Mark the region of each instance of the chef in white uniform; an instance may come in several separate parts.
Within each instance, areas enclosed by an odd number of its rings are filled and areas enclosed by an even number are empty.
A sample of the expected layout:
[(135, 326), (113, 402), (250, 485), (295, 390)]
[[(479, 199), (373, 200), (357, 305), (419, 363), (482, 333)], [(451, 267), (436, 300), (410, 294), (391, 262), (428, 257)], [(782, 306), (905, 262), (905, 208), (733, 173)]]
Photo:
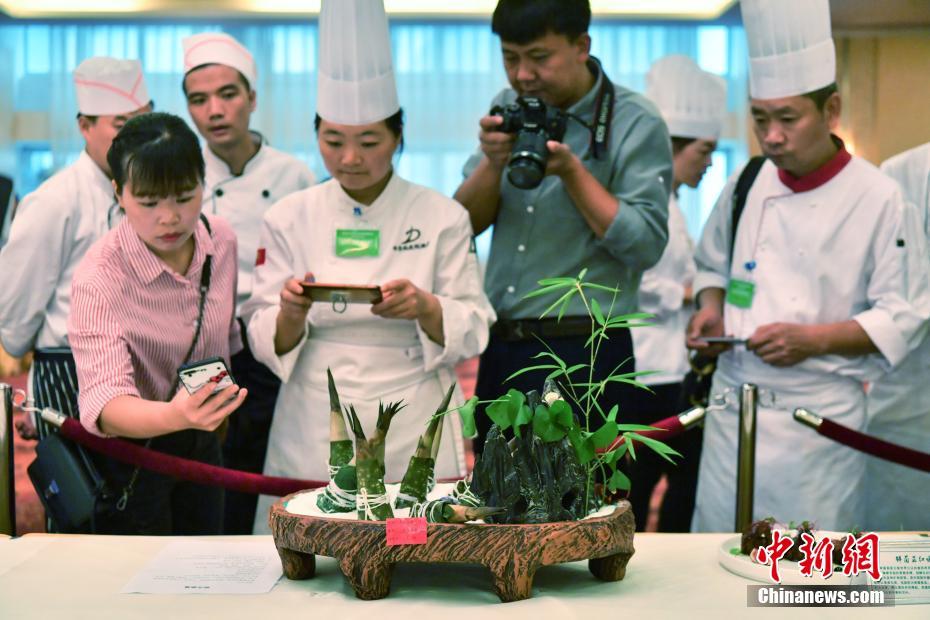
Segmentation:
[[(930, 451), (930, 338), (925, 336), (922, 342), (900, 365), (872, 385), (868, 395), (868, 434), (924, 452)], [(930, 529), (930, 474), (875, 458), (868, 458), (866, 484), (869, 494), (864, 528), (876, 531), (911, 530)], [(894, 156), (881, 165), (881, 170), (898, 182), (906, 199), (917, 208), (925, 235), (930, 231), (930, 142)]]
[[(183, 84), (189, 113), (204, 141), (203, 153), (206, 166), (204, 210), (223, 217), (231, 224), (238, 238), (238, 265), (237, 310), (251, 296), (253, 272), (263, 217), (272, 204), (285, 196), (313, 185), (315, 176), (303, 162), (266, 144), (259, 133), (250, 130), (251, 115), (256, 108), (258, 76), (256, 64), (250, 52), (234, 38), (224, 33), (206, 32), (183, 39), (185, 74)], [(264, 461), (272, 415), (281, 381), (266, 367), (256, 360), (247, 346), (232, 359), (232, 372), (238, 383), (249, 390), (249, 398), (230, 420), (223, 449), (226, 467), (260, 473)], [(245, 535), (251, 531), (256, 501), (256, 495), (227, 492), (225, 506), (224, 533)]]
[[(731, 334), (749, 341), (720, 355), (711, 394), (722, 394), (748, 381), (761, 389), (757, 426), (754, 519), (772, 516), (782, 521), (809, 519), (824, 529), (841, 530), (861, 525), (870, 490), (863, 487), (865, 455), (820, 436), (791, 418), (793, 409), (802, 406), (858, 431), (866, 428), (864, 383), (901, 361), (917, 343), (930, 310), (925, 242), (913, 208), (905, 203), (896, 184), (867, 162), (850, 155), (831, 131), (839, 120), (841, 101), (835, 89), (835, 58), (827, 0), (742, 0), (741, 7), (750, 53), (750, 93), (755, 135), (768, 158), (749, 192), (730, 261), (731, 200), (736, 176), (728, 183), (708, 221), (696, 253), (699, 309), (689, 324), (688, 346), (712, 353), (723, 347), (702, 342), (699, 337)], [(692, 527), (696, 531), (728, 531), (734, 528), (738, 401), (733, 393), (726, 410), (708, 415), (699, 474), (697, 501)]]
[[(263, 224), (253, 296), (245, 305), (250, 343), (257, 359), (268, 365), (284, 381), (274, 416), (264, 474), (323, 480), (328, 478), (329, 410), (326, 369), (331, 367), (343, 405), (354, 405), (367, 435), (373, 433), (379, 404), (401, 400), (409, 405), (394, 418), (387, 441), (386, 480), (400, 480), (430, 417), (454, 379), (453, 365), (484, 350), (494, 313), (483, 291), (467, 212), (455, 201), (396, 176), (391, 159), (402, 142), (402, 119), (393, 72), (387, 20), (381, 0), (326, 0), (321, 9), (317, 123), (318, 143), (332, 180), (285, 198), (270, 209)], [(301, 295), (300, 279), (314, 276), (317, 282), (380, 286), (385, 300), (375, 305), (314, 302)], [(435, 472), (439, 478), (466, 475), (459, 417), (447, 415)], [(261, 497), (254, 531), (267, 532), (267, 510), (274, 498)], [(452, 406), (462, 403), (461, 393), (456, 391)]]
[[(702, 70), (691, 58), (672, 54), (656, 61), (647, 75), (646, 95), (658, 108), (668, 127), (672, 142), (673, 180), (668, 210), (668, 243), (658, 263), (643, 273), (639, 291), (639, 310), (653, 314), (652, 326), (631, 330), (638, 370), (656, 371), (638, 379), (651, 390), (639, 390), (627, 410), (636, 418), (629, 422), (648, 424), (681, 411), (682, 381), (689, 368), (684, 332), (691, 313), (692, 284), (696, 271), (693, 258), (694, 246), (677, 200), (679, 189), (683, 184), (696, 189), (708, 167), (720, 134), (727, 105), (725, 81), (720, 77)], [(627, 474), (633, 482), (630, 497), (638, 530), (644, 530), (653, 489), (663, 474), (667, 476), (666, 492), (659, 513), (659, 531), (689, 532), (693, 508), (702, 435), (701, 429), (694, 429), (669, 443), (683, 456), (673, 465), (651, 451), (639, 451)]]
[(85, 148), (75, 162), (57, 173), (24, 198), (19, 206), (6, 243), (0, 253), (0, 342), (10, 354), (18, 358), (35, 349), (31, 388), (38, 407), (51, 407), (72, 416), (77, 417), (77, 381), (67, 336), (67, 319), (70, 307), (70, 288), (74, 269), (91, 245), (117, 223), (120, 217), (111, 182), (106, 155), (114, 136), (129, 118), (152, 110), (140, 61), (93, 56), (79, 64), (73, 73), (78, 108), (77, 125), (85, 141)]

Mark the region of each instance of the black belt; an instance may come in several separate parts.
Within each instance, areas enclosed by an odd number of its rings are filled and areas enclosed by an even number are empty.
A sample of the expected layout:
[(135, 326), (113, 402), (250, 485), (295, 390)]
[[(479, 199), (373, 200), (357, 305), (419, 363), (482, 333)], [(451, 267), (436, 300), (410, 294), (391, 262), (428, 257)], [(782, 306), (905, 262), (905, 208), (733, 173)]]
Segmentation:
[(574, 317), (564, 317), (560, 320), (555, 318), (535, 319), (500, 320), (492, 326), (490, 330), (491, 336), (501, 340), (510, 342), (532, 340), (538, 337), (543, 339), (555, 337), (590, 336), (592, 332), (592, 321), (589, 317), (576, 316)]

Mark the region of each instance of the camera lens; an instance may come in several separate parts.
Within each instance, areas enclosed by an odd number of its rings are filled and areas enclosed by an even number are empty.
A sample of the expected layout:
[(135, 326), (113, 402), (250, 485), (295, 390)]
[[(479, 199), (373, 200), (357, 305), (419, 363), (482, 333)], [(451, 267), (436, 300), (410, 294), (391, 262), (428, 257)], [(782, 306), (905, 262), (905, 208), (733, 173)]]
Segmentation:
[(548, 156), (548, 151), (546, 146), (547, 136), (542, 133), (523, 131), (518, 134), (512, 152), (508, 167), (508, 179), (516, 187), (522, 189), (533, 189), (540, 184), (545, 174), (545, 169)]

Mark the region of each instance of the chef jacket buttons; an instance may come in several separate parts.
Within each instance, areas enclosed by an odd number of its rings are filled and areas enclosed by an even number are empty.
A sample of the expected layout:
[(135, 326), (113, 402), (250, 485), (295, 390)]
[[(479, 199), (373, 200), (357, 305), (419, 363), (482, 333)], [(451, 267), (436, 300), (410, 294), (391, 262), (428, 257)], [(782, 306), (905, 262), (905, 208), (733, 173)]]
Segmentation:
[(526, 208), (526, 211), (531, 214), (534, 212), (534, 206), (530, 205), (529, 204)]
[(526, 246), (523, 244), (519, 244), (517, 247), (517, 251), (522, 253), (523, 252), (526, 250)]
[(220, 188), (219, 188), (215, 190), (215, 194), (217, 197), (221, 197), (224, 195), (224, 191)]
[(506, 289), (509, 294), (511, 294), (515, 293), (515, 287), (513, 286), (508, 286), (507, 289)]
[(263, 189), (261, 194), (263, 198), (269, 198), (270, 194), (269, 190), (265, 189)]

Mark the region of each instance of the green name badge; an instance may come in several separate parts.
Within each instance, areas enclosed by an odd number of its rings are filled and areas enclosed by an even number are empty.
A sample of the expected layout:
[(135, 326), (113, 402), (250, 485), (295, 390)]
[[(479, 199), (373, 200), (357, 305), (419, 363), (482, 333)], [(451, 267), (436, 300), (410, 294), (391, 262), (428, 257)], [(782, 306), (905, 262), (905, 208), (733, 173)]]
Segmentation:
[(729, 282), (726, 294), (726, 302), (740, 308), (747, 308), (751, 307), (755, 290), (755, 284), (751, 282), (732, 278)]
[(376, 230), (356, 229), (337, 229), (336, 233), (335, 248), (336, 256), (346, 258), (369, 257), (375, 257), (379, 256), (380, 250), (380, 231)]

